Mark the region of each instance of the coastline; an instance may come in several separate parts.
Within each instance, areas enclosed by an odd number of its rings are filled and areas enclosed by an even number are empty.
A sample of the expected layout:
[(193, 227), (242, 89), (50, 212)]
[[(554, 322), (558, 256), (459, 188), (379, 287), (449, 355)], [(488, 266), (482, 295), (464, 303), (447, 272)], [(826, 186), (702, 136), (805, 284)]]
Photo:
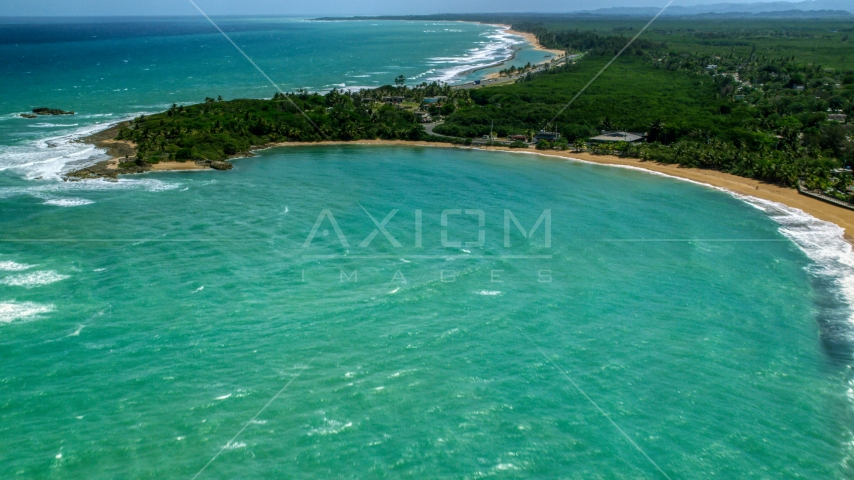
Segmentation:
[[(254, 147), (249, 154), (236, 155), (228, 160), (254, 156), (252, 152), (284, 147), (289, 148), (327, 146), (370, 146), (374, 147), (391, 146), (472, 149), (536, 155), (546, 158), (559, 158), (608, 166), (629, 167), (657, 174), (662, 174), (725, 190), (734, 194), (754, 197), (788, 206), (802, 211), (820, 220), (832, 223), (843, 229), (845, 240), (854, 245), (854, 212), (799, 193), (797, 189), (784, 187), (719, 171), (685, 167), (610, 155), (593, 155), (589, 153), (551, 150), (512, 149), (508, 147), (486, 146), (469, 147), (437, 142), (398, 140), (358, 140), (354, 141), (289, 142), (282, 142)], [(219, 170), (210, 166), (191, 161), (181, 162), (161, 162), (144, 171), (139, 170), (123, 172), (109, 166), (117, 164), (117, 158), (96, 163), (110, 169), (118, 175), (165, 171), (186, 171)], [(105, 139), (105, 133), (120, 127), (116, 126), (82, 140), (101, 148), (108, 148), (116, 142)]]
[(513, 30), (511, 26), (502, 24), (498, 24), (501, 26), (507, 28), (506, 33), (519, 36), (523, 38), (527, 42), (536, 50), (547, 52), (553, 54), (557, 56), (562, 56), (565, 52), (561, 50), (547, 48), (541, 44), (534, 34), (526, 32), (521, 32)]
[(308, 143), (279, 143), (264, 148), (315, 146), (349, 145), (427, 147), (472, 149), (530, 154), (548, 158), (560, 158), (605, 166), (628, 167), (656, 174), (661, 174), (724, 190), (738, 195), (754, 197), (788, 206), (802, 211), (818, 219), (835, 224), (844, 230), (844, 239), (850, 243), (854, 243), (854, 212), (801, 194), (797, 190), (714, 170), (708, 170), (607, 155), (594, 155), (582, 152), (576, 153), (565, 151), (542, 151), (489, 146), (477, 147), (465, 147), (448, 144), (439, 144), (432, 142), (372, 140), (362, 140), (353, 142), (339, 141)]
[[(589, 153), (551, 150), (543, 151), (494, 146), (484, 146), (468, 147), (439, 142), (376, 139), (372, 140), (303, 142), (280, 142), (252, 147), (249, 153), (233, 155), (229, 160), (254, 156), (253, 152), (280, 147), (292, 148), (310, 146), (338, 146), (351, 145), (381, 147), (388, 146), (446, 148), (456, 148), (531, 154), (547, 158), (559, 158), (608, 166), (629, 167), (653, 173), (666, 175), (725, 190), (734, 194), (754, 197), (788, 206), (802, 211), (818, 219), (832, 223), (843, 229), (845, 240), (854, 245), (854, 212), (802, 194), (796, 189), (784, 187), (723, 172), (607, 155), (593, 155)], [(112, 158), (68, 174), (65, 178), (75, 180), (98, 177), (115, 179), (119, 175), (166, 171), (186, 171), (223, 170), (211, 166), (211, 162), (177, 161), (162, 162), (144, 167), (131, 166), (124, 170), (119, 168), (120, 157), (133, 152), (133, 145), (128, 142), (114, 140), (117, 130), (123, 126), (124, 122), (79, 140), (104, 149)], [(216, 162), (222, 164), (229, 162)]]
[[(713, 170), (708, 170), (607, 155), (593, 155), (588, 153), (550, 150), (544, 151), (529, 149), (511, 149), (507, 147), (487, 146), (465, 147), (448, 143), (399, 140), (360, 140), (356, 141), (283, 142), (251, 147), (248, 153), (232, 155), (227, 161), (237, 158), (254, 156), (252, 152), (282, 147), (357, 145), (366, 146), (390, 146), (475, 149), (531, 154), (549, 158), (559, 158), (608, 166), (627, 167), (669, 176), (724, 190), (732, 194), (753, 197), (781, 204), (799, 210), (820, 220), (832, 223), (843, 229), (844, 239), (850, 244), (854, 244), (854, 211), (801, 194), (798, 190)], [(135, 144), (114, 139), (119, 128), (128, 123), (123, 122), (79, 140), (106, 150), (108, 155), (112, 158), (65, 175), (66, 179), (76, 180), (99, 177), (113, 179), (120, 175), (165, 171), (184, 171), (223, 170), (231, 167), (227, 162), (216, 162), (220, 168), (214, 167), (210, 161), (168, 161), (138, 166), (120, 163), (120, 158), (135, 154)], [(509, 24), (487, 24), (502, 29), (507, 33), (521, 37), (536, 50), (547, 52), (561, 58), (565, 52), (544, 47), (532, 33), (515, 31)], [(515, 54), (498, 65), (503, 64), (515, 58)], [(491, 74), (483, 77), (487, 80), (498, 74)], [(541, 63), (549, 63), (552, 59)]]
[[(541, 44), (534, 34), (526, 32), (522, 32), (513, 30), (511, 25), (501, 24), (487, 24), (505, 29), (505, 33), (521, 37), (527, 43), (535, 50), (545, 52), (555, 56), (554, 57), (537, 63), (533, 67), (537, 67), (551, 63), (561, 59), (565, 56), (566, 52), (559, 50), (547, 48)], [(500, 66), (512, 61), (516, 56), (518, 50), (516, 50), (511, 57), (495, 64), (485, 67), (480, 68), (469, 73), (475, 72), (479, 70)], [(502, 77), (499, 73), (495, 72), (484, 76), (481, 80), (494, 81), (500, 78), (505, 78), (509, 80), (516, 79), (513, 77)]]

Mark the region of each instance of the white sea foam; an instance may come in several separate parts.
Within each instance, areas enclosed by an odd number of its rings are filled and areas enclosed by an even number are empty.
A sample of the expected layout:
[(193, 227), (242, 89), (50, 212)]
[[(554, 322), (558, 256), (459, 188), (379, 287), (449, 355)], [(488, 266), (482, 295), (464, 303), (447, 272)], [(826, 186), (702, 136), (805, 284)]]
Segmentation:
[(66, 337), (79, 337), (85, 327), (85, 325), (81, 325), (73, 332), (67, 335)]
[(0, 302), (0, 325), (8, 324), (14, 321), (23, 320), (31, 320), (36, 318), (40, 315), (52, 312), (56, 308), (52, 305), (47, 305), (30, 302), (24, 302), (8, 301), (6, 302)]
[(216, 398), (216, 400), (220, 400), (219, 401), (228, 399), (229, 398), (233, 395), (229, 393), (230, 394), (223, 395)]
[(37, 265), (30, 265), (17, 263), (13, 261), (0, 261), (0, 271), (23, 271), (31, 268)]
[[(847, 305), (849, 322), (854, 324), (854, 249), (844, 238), (844, 229), (835, 224), (821, 220), (799, 209), (780, 203), (747, 195), (739, 194), (726, 189), (708, 184), (628, 165), (605, 165), (568, 157), (569, 161), (633, 170), (674, 179), (699, 185), (726, 193), (762, 211), (780, 225), (779, 231), (801, 249), (814, 264), (809, 271), (813, 275), (826, 279), (836, 286), (840, 295), (839, 299)], [(515, 153), (541, 155), (533, 152), (511, 152)], [(543, 155), (557, 158), (568, 159), (554, 155)]]
[(348, 422), (346, 423), (334, 420), (331, 420), (324, 418), (324, 425), (313, 429), (308, 432), (307, 436), (320, 435), (332, 435), (337, 434), (346, 429), (352, 427), (352, 422)]
[(67, 279), (69, 276), (60, 274), (54, 271), (39, 271), (30, 273), (13, 275), (3, 278), (0, 283), (10, 286), (18, 286), (27, 288), (31, 288), (46, 285)]
[(795, 243), (814, 263), (809, 273), (829, 279), (837, 286), (846, 304), (853, 310), (848, 316), (854, 323), (854, 253), (851, 245), (844, 238), (844, 229), (835, 224), (820, 220), (798, 209), (774, 202), (750, 196), (730, 193), (734, 196), (762, 210), (780, 225), (780, 232)]
[[(58, 178), (63, 171), (70, 170), (73, 166), (89, 164), (107, 158), (106, 154), (92, 145), (75, 142), (81, 137), (92, 134), (107, 127), (107, 125), (93, 125), (76, 129), (60, 135), (28, 142), (22, 145), (6, 146), (0, 147), (0, 171), (9, 170), (21, 174), (27, 179), (44, 178)], [(44, 125), (45, 127), (54, 125)]]
[(500, 463), (493, 468), (494, 471), (496, 471), (519, 470), (519, 468), (513, 464), (509, 463)]
[(475, 294), (485, 296), (497, 296), (501, 294), (503, 292), (499, 291), (480, 290), (480, 291), (475, 292)]
[(94, 201), (82, 198), (53, 198), (45, 201), (44, 204), (49, 205), (63, 207), (72, 207), (92, 204)]
[(231, 442), (224, 446), (222, 450), (232, 450), (244, 448), (248, 445), (242, 442)]
[(502, 27), (481, 34), (486, 40), (480, 43), (477, 47), (470, 49), (463, 55), (450, 57), (435, 57), (428, 59), (428, 64), (433, 66), (434, 74), (425, 80), (429, 81), (450, 82), (467, 72), (497, 65), (510, 59), (514, 53), (514, 46), (525, 43), (520, 36), (508, 33), (508, 28)]
[(179, 188), (180, 184), (166, 182), (151, 178), (128, 179), (124, 178), (115, 181), (110, 181), (99, 179), (71, 182), (65, 182), (54, 179), (50, 181), (36, 182), (31, 186), (13, 187), (0, 188), (0, 199), (18, 196), (29, 196), (41, 199), (48, 205), (64, 207), (70, 207), (91, 204), (93, 200), (64, 196), (85, 192), (95, 192), (117, 190), (139, 190), (153, 192), (164, 191)]
[[(146, 111), (120, 118), (110, 119), (103, 123), (81, 126), (77, 124), (63, 124), (42, 122), (27, 126), (35, 128), (52, 128), (58, 131), (48, 138), (41, 138), (16, 145), (0, 146), (0, 171), (8, 170), (21, 175), (28, 179), (58, 179), (62, 173), (108, 158), (105, 152), (92, 145), (79, 142), (80, 138), (87, 136), (143, 113), (149, 113), (152, 109), (146, 109)], [(97, 117), (93, 115), (77, 116), (82, 119)], [(101, 114), (106, 117), (112, 114)]]

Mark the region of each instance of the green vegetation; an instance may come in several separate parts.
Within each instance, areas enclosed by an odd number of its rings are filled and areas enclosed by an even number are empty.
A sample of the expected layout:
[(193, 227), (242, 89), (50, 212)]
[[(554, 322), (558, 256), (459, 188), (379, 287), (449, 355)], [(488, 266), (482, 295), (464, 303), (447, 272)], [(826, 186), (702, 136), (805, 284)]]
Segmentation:
[(386, 139), (391, 140), (433, 140), (416, 121), (412, 110), (383, 101), (383, 97), (398, 96), (405, 98), (404, 103), (418, 107), (425, 97), (441, 95), (450, 97), (450, 109), (447, 104), (438, 108), (442, 111), (453, 112), (455, 102), (464, 105), (470, 103), (467, 91), (455, 91), (446, 85), (422, 84), (410, 89), (404, 85), (405, 79), (398, 76), (395, 87), (389, 86), (354, 93), (334, 91), (324, 95), (302, 91), (283, 95), (278, 93), (270, 100), (241, 99), (228, 101), (208, 97), (204, 103), (187, 106), (174, 105), (166, 112), (133, 120), (129, 126), (120, 130), (117, 139), (131, 141), (137, 144), (136, 161), (154, 163), (164, 160), (220, 160), (247, 153), (251, 148), (277, 142), (314, 142), (324, 140)]
[[(514, 29), (534, 33), (544, 46), (585, 55), (534, 74), (529, 67), (515, 84), (466, 90), (435, 84), (408, 87), (402, 75), (394, 79), (394, 85), (354, 93), (334, 91), (324, 95), (299, 92), (276, 96), (271, 100), (212, 100), (193, 106), (176, 106), (161, 114), (135, 119), (118, 137), (138, 143), (138, 161), (224, 159), (272, 142), (376, 139), (420, 139), (469, 144), (492, 131), (500, 137), (523, 135), (529, 139), (540, 129), (560, 132), (561, 139), (539, 142), (537, 149), (589, 149), (594, 153), (609, 153), (726, 172), (791, 186), (804, 179), (807, 187), (851, 201), (850, 174), (840, 173), (839, 168), (854, 166), (854, 126), (854, 57), (850, 37), (854, 30), (851, 20), (801, 19), (660, 19), (637, 40), (566, 111), (560, 111), (648, 21), (640, 18), (533, 16), (473, 16), (463, 19), (511, 23)], [(610, 129), (645, 134), (648, 144), (587, 145), (588, 139)], [(457, 139), (432, 137), (417, 123), (416, 110), (423, 119), (447, 117), (434, 131)], [(448, 97), (428, 103), (426, 97)], [(518, 140), (512, 147), (528, 146)]]
[[(566, 149), (606, 130), (621, 130), (645, 133), (650, 144), (592, 147), (593, 152), (607, 152), (670, 163), (717, 170), (792, 186), (803, 176), (808, 187), (852, 201), (848, 188), (851, 175), (833, 172), (841, 166), (854, 166), (854, 128), (843, 119), (854, 116), (854, 72), (848, 35), (853, 25), (822, 20), (797, 22), (785, 21), (739, 22), (665, 20), (631, 45), (571, 106), (558, 116), (561, 108), (624, 46), (644, 21), (611, 19), (570, 23), (546, 22), (516, 22), (512, 28), (534, 33), (546, 47), (586, 53), (576, 64), (564, 64), (540, 73), (526, 75), (513, 85), (472, 90), (472, 106), (459, 109), (434, 131), (446, 135), (478, 137), (493, 129), (499, 136), (526, 134), (543, 128), (560, 132), (563, 138), (554, 143), (540, 142), (537, 149)], [(828, 60), (830, 65), (817, 63), (818, 59)]]
[(500, 70), (498, 73), (501, 77), (509, 76), (520, 75), (524, 74), (534, 69), (534, 66), (529, 62), (521, 68), (517, 68), (516, 66), (512, 66), (508, 68)]

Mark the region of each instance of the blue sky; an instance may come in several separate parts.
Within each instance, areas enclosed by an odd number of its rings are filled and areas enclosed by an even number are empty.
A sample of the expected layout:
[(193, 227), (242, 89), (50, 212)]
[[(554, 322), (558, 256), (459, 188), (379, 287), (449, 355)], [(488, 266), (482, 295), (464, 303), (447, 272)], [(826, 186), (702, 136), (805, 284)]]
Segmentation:
[[(561, 12), (621, 6), (663, 6), (667, 0), (553, 0), (315, 0), (303, 1), (281, 0), (195, 0), (209, 14), (217, 15), (262, 14), (293, 15), (335, 15), (414, 14), (504, 12)], [(186, 0), (1, 0), (0, 5), (0, 16), (141, 15), (193, 15), (198, 14)], [(716, 3), (747, 3), (754, 0), (677, 0), (674, 5), (690, 5)]]

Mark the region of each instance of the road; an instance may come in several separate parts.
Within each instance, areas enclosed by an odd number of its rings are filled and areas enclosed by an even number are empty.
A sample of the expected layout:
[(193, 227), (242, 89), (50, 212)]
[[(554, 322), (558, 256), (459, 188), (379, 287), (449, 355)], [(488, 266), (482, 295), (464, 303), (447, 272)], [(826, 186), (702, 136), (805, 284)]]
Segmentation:
[[(463, 138), (455, 137), (434, 133), (434, 128), (442, 124), (444, 122), (434, 122), (430, 123), (422, 124), (428, 134), (443, 138), (464, 140)], [(473, 145), (479, 145), (496, 144), (509, 145), (514, 142), (510, 140), (497, 140), (499, 139), (490, 140), (479, 138), (475, 138), (471, 140)], [(535, 144), (529, 143), (530, 146)]]
[(438, 137), (449, 138), (457, 138), (459, 137), (455, 137), (434, 133), (433, 129), (438, 126), (442, 124), (444, 122), (434, 122), (432, 123), (427, 123), (423, 124), (424, 127), (426, 131), (429, 135), (434, 135)]

